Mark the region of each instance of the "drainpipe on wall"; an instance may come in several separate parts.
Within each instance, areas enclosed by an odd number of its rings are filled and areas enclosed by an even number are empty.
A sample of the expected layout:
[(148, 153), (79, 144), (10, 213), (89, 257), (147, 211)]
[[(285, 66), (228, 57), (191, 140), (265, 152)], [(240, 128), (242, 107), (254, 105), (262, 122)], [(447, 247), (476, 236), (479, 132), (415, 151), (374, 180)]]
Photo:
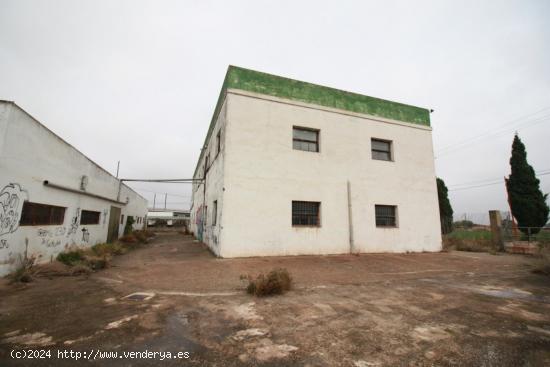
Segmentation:
[(348, 212), (349, 234), (349, 239), (350, 253), (354, 253), (355, 252), (354, 243), (353, 231), (352, 214), (351, 191), (350, 182), (348, 179), (347, 184), (347, 190), (348, 208)]

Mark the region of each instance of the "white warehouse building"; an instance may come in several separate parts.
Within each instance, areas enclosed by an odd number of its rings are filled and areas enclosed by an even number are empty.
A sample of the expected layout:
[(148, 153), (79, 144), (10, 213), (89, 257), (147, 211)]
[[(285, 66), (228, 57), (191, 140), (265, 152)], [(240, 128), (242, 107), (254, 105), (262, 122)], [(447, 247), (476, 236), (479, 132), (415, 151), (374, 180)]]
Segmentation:
[(147, 212), (147, 201), (131, 189), (52, 132), (13, 102), (0, 101), (0, 276), (15, 270), (23, 256), (34, 257), (40, 262), (52, 261), (59, 252), (76, 247), (88, 247), (98, 243), (112, 241), (121, 236), (129, 217), (134, 220), (133, 229), (142, 229)]
[(440, 224), (429, 110), (236, 67), (229, 66), (226, 76), (194, 175), (191, 214), (191, 229), (199, 240), (207, 244), (214, 253), (221, 257), (378, 252), (441, 251)]

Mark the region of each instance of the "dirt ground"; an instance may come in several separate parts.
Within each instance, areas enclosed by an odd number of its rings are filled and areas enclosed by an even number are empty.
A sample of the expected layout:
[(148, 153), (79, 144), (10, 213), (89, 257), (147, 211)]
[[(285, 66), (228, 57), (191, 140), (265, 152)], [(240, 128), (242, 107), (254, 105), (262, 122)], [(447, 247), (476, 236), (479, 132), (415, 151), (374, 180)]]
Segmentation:
[[(550, 277), (531, 273), (538, 260), (526, 256), (460, 252), (404, 254), (380, 254), (232, 259), (217, 259), (190, 237), (175, 233), (160, 233), (150, 244), (114, 260), (110, 268), (87, 276), (40, 279), (26, 285), (10, 285), (4, 280), (0, 285), (0, 366), (72, 366), (78, 364), (114, 366), (182, 365), (199, 366), (459, 366), (550, 366)], [(286, 267), (295, 279), (294, 290), (282, 296), (254, 298), (244, 293), (239, 275), (271, 270), (276, 267)], [(189, 352), (189, 358), (125, 358), (122, 352)], [(18, 359), (12, 358), (13, 351), (48, 350), (52, 357)], [(81, 352), (89, 361), (59, 358), (58, 351)], [(118, 352), (117, 358), (100, 358), (99, 352)], [(148, 294), (124, 298), (136, 292)]]

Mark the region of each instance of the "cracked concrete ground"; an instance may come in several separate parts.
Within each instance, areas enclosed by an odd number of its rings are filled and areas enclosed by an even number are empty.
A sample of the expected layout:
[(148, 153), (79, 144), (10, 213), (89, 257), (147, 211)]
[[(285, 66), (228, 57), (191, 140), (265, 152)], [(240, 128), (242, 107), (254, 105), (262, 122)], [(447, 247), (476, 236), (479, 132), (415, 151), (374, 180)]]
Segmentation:
[[(532, 366), (550, 365), (550, 278), (530, 272), (538, 263), (533, 257), (456, 252), (446, 253), (345, 255), (234, 259), (217, 259), (191, 238), (175, 233), (160, 233), (152, 243), (114, 260), (111, 268), (88, 276), (41, 279), (27, 285), (0, 284), (0, 366), (73, 366), (76, 361), (58, 358), (17, 360), (10, 358), (10, 350), (36, 349), (86, 351), (149, 351), (190, 352), (190, 359), (97, 359), (85, 362), (90, 365), (121, 366), (172, 365), (211, 366), (423, 366), (427, 365)], [(270, 270), (275, 267), (286, 267), (294, 277), (295, 289), (285, 295), (258, 299), (245, 294), (238, 275)]]

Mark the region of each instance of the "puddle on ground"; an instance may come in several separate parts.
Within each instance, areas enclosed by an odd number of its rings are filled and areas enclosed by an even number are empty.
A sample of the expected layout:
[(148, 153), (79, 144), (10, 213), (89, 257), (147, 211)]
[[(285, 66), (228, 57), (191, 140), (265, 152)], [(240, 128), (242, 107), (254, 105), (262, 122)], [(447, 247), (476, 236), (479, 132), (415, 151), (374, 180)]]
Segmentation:
[(532, 294), (532, 293), (518, 289), (502, 288), (482, 286), (478, 287), (453, 284), (435, 279), (429, 278), (419, 279), (425, 282), (438, 284), (447, 287), (449, 287), (471, 291), (480, 294), (504, 299), (521, 300), (546, 303), (550, 304), (550, 297), (546, 296)]

